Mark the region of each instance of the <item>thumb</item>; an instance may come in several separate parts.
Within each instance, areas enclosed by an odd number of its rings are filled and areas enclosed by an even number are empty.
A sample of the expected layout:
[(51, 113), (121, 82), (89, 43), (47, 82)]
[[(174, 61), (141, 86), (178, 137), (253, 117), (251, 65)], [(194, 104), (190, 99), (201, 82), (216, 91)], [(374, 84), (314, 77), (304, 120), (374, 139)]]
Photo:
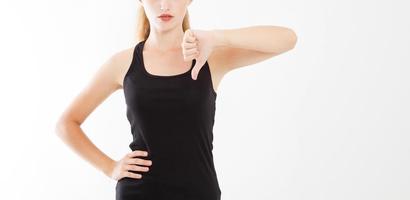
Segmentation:
[(197, 80), (197, 77), (203, 65), (205, 64), (202, 59), (196, 59), (195, 58), (196, 62), (192, 70), (191, 75), (193, 80)]

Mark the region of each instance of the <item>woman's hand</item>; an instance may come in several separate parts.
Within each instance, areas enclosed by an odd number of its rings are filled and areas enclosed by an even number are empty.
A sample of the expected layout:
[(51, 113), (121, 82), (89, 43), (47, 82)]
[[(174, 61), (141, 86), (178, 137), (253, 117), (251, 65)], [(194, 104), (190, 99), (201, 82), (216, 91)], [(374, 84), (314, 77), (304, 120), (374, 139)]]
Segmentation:
[(191, 76), (195, 80), (196, 80), (199, 72), (207, 60), (209, 56), (215, 47), (214, 42), (214, 35), (212, 31), (196, 30), (189, 29), (185, 31), (183, 39), (183, 43), (181, 44), (183, 51), (184, 60), (187, 61), (195, 59), (196, 61), (195, 65), (193, 68)]
[[(122, 159), (118, 161), (114, 161), (114, 162), (109, 171), (107, 175), (115, 180), (119, 180), (124, 177), (128, 177), (137, 179), (141, 179), (142, 175), (139, 173), (130, 172), (129, 170), (136, 171), (146, 172), (150, 169), (149, 168), (145, 166), (150, 166), (152, 165), (152, 161), (139, 158), (134, 158), (137, 156), (146, 156), (149, 154), (145, 151), (136, 150), (126, 154)], [(141, 165), (146, 165), (144, 166), (139, 166)]]

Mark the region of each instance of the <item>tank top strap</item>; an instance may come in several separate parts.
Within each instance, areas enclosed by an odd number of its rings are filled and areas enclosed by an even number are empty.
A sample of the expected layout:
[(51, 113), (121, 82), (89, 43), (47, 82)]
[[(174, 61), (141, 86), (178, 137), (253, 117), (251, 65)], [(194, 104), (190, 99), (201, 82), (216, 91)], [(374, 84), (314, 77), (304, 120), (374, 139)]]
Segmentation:
[(138, 49), (141, 43), (142, 42), (138, 42), (138, 43), (134, 45), (133, 50), (133, 52), (131, 62), (124, 76), (123, 83), (123, 87), (127, 79), (127, 76), (129, 76), (134, 73), (135, 69), (138, 64), (137, 62), (139, 58), (138, 53)]
[(138, 43), (135, 48), (134, 55), (135, 58), (136, 56), (136, 62), (134, 64), (135, 66), (133, 67), (137, 69), (135, 70), (139, 72), (137, 73), (141, 73), (143, 72), (141, 68), (142, 68), (142, 52), (143, 48), (142, 47), (144, 46), (142, 46), (146, 40), (143, 40), (139, 42)]
[(179, 74), (167, 76), (149, 74), (146, 70), (144, 66), (143, 55), (143, 46), (146, 40), (142, 40), (137, 43), (134, 48), (132, 61), (130, 66), (126, 75), (132, 74), (133, 79), (138, 79), (139, 82), (146, 84), (151, 84), (147, 83), (152, 79), (157, 79), (158, 81), (162, 81), (170, 83), (174, 81), (188, 80), (197, 81), (197, 83), (202, 82), (199, 84), (204, 86), (203, 87), (209, 88), (209, 92), (216, 98), (217, 94), (213, 87), (212, 77), (209, 65), (208, 60), (204, 63), (198, 74), (197, 80), (192, 80), (191, 73), (196, 63), (196, 59), (193, 59), (189, 70), (185, 72)]

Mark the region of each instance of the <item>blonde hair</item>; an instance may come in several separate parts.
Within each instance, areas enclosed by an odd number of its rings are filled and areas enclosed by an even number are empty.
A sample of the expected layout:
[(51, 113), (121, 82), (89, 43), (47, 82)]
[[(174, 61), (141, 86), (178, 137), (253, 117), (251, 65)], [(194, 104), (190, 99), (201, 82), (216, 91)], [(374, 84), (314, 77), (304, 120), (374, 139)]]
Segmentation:
[[(145, 40), (148, 38), (150, 31), (150, 25), (147, 17), (143, 7), (142, 5), (139, 5), (137, 16), (137, 23), (136, 34), (136, 38), (135, 38), (137, 42), (140, 41)], [(190, 28), (189, 14), (187, 10), (183, 20), (182, 27), (184, 32), (188, 29)]]

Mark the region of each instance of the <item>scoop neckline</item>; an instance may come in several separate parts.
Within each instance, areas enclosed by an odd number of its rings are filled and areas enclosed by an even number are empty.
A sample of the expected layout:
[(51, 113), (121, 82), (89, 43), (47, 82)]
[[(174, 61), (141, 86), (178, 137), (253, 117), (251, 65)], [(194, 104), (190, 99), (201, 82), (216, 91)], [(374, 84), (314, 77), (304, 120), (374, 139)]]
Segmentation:
[(146, 66), (145, 66), (143, 53), (144, 47), (146, 40), (142, 40), (141, 43), (140, 49), (139, 51), (141, 59), (141, 63), (142, 69), (145, 75), (146, 75), (153, 78), (174, 78), (183, 76), (190, 73), (196, 61), (194, 58), (191, 62), (191, 64), (190, 69), (182, 73), (171, 75), (163, 75), (153, 74), (147, 71)]

